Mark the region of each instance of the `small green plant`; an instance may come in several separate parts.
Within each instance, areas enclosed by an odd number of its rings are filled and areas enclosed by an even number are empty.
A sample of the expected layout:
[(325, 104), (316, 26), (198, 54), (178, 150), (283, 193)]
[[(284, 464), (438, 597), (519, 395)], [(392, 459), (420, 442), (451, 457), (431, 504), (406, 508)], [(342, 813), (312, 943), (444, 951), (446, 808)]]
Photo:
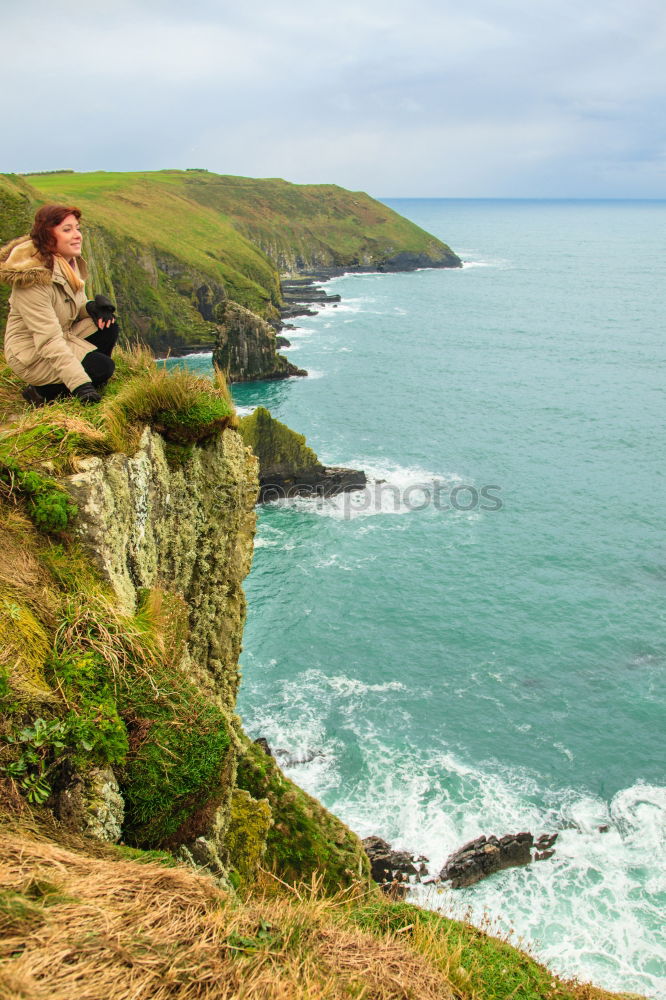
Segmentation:
[(65, 530), (77, 513), (77, 508), (63, 488), (54, 480), (34, 470), (22, 468), (16, 459), (0, 454), (0, 487), (8, 496), (17, 493), (24, 496), (27, 502), (27, 510), (32, 520), (39, 529), (46, 532), (55, 533)]
[(18, 758), (5, 766), (4, 770), (8, 776), (16, 780), (29, 801), (34, 804), (41, 805), (47, 800), (51, 792), (50, 775), (61, 761), (63, 756), (62, 752), (67, 746), (67, 725), (64, 719), (46, 720), (42, 718), (38, 718), (15, 735), (10, 735), (8, 741), (19, 746), (20, 750)]
[(60, 655), (54, 655), (50, 665), (50, 676), (66, 698), (70, 710), (65, 717), (67, 744), (73, 751), (72, 759), (75, 766), (88, 764), (92, 761), (101, 764), (123, 763), (128, 750), (128, 743), (126, 727), (119, 716), (109, 668), (100, 654), (92, 651), (82, 653), (69, 650)]
[(285, 942), (280, 930), (265, 920), (260, 918), (253, 936), (243, 935), (233, 932), (227, 937), (226, 946), (238, 957), (250, 956), (262, 952), (266, 952), (281, 948)]
[(12, 695), (12, 692), (8, 674), (4, 668), (0, 667), (0, 703), (4, 703), (10, 699)]

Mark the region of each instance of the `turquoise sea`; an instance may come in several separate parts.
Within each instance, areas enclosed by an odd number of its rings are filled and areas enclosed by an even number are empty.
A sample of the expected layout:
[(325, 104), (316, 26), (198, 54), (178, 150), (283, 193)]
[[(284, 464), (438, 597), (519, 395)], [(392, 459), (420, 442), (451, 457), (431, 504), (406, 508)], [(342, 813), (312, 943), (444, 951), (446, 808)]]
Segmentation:
[[(612, 987), (666, 998), (666, 797), (664, 727), (666, 553), (663, 528), (666, 456), (664, 359), (666, 202), (398, 200), (387, 203), (451, 245), (465, 261), (464, 269), (344, 276), (326, 284), (343, 302), (299, 321), (286, 355), (310, 372), (309, 378), (234, 387), (242, 413), (260, 403), (306, 437), (325, 463), (364, 468), (373, 481), (366, 492), (326, 501), (296, 500), (261, 509), (254, 565), (246, 586), (249, 603), (239, 708), (249, 732), (290, 753), (289, 775), (363, 835), (376, 834), (429, 858), (435, 872), (450, 852), (479, 833), (560, 832), (554, 858), (459, 891), (417, 890), (420, 903), (509, 931), (556, 971)], [(209, 371), (209, 357), (187, 358), (188, 365)]]

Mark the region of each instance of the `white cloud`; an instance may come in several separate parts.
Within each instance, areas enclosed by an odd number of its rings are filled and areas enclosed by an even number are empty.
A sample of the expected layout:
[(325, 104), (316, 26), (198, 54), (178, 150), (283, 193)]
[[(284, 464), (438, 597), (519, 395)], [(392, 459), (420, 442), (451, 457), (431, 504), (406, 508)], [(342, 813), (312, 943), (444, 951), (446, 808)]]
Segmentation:
[[(372, 0), (331, 4), (322, 0), (248, 1), (244, 6), (211, 0), (196, 0), (188, 6), (171, 0), (108, 3), (90, 0), (62, 33), (62, 13), (44, 0), (29, 0), (26, 6), (3, 15), (5, 50), (3, 77), (21, 91), (21, 104), (4, 109), (5, 170), (72, 168), (146, 169), (191, 165), (305, 181), (331, 180), (380, 194), (507, 195), (589, 194), (666, 196), (663, 174), (664, 133), (661, 116), (666, 89), (666, 9), (654, 0), (637, 0), (631, 8), (615, 0), (591, 0), (584, 6), (571, 0), (478, 0), (465, 9), (449, 0)], [(79, 111), (82, 127), (74, 142), (57, 111), (66, 104), (70, 121), (72, 100)]]

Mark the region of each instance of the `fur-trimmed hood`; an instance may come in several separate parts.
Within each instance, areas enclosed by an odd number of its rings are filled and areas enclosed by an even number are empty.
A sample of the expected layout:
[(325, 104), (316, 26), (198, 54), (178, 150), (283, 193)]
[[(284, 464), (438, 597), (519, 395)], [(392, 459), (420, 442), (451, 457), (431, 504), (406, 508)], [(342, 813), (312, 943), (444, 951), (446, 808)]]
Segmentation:
[[(16, 288), (27, 288), (39, 285), (49, 285), (55, 280), (61, 283), (64, 279), (56, 262), (56, 269), (52, 270), (46, 265), (37, 248), (28, 235), (16, 238), (0, 249), (0, 282), (11, 285)], [(81, 276), (84, 281), (87, 277), (87, 269), (83, 260), (79, 258), (78, 263)]]
[(49, 285), (53, 279), (53, 273), (45, 264), (39, 252), (29, 236), (22, 236), (10, 242), (0, 250), (0, 281), (13, 286), (25, 288), (37, 285)]

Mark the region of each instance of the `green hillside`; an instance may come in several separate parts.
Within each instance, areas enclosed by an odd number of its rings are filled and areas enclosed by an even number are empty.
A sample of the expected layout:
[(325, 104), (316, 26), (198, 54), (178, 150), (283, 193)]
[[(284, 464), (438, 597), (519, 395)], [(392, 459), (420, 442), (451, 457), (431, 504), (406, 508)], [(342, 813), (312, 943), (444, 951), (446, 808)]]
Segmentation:
[(433, 263), (454, 266), (460, 262), (446, 245), (363, 192), (351, 192), (334, 185), (295, 185), (280, 179), (259, 179), (221, 175), (201, 170), (168, 170), (146, 173), (67, 173), (30, 176), (30, 185), (50, 199), (76, 200), (93, 211), (95, 220), (111, 225), (115, 231), (157, 241), (156, 245), (173, 248), (174, 242), (182, 243), (192, 264), (204, 265), (203, 254), (213, 255), (226, 267), (234, 267), (266, 288), (256, 252), (249, 254), (245, 240), (229, 233), (230, 226), (260, 248), (280, 270), (312, 266), (346, 266), (380, 264), (401, 253), (424, 255)]
[(224, 284), (230, 297), (248, 307), (263, 313), (270, 301), (279, 302), (279, 284), (274, 269), (261, 252), (218, 211), (190, 198), (184, 181), (186, 175), (178, 171), (139, 173), (59, 173), (29, 176), (28, 181), (39, 202), (52, 201), (75, 204), (83, 211), (86, 221), (101, 226), (111, 234), (164, 252)]
[(351, 192), (333, 184), (295, 185), (280, 179), (258, 179), (218, 175), (201, 171), (188, 171), (179, 175), (189, 198), (223, 213), (284, 272), (319, 266), (326, 267), (385, 264), (398, 254), (424, 255), (435, 265), (457, 266), (460, 262), (449, 247), (391, 209), (362, 192)]
[[(21, 176), (0, 173), (0, 239), (3, 243), (27, 231), (35, 209), (48, 201), (76, 205), (84, 212), (84, 255), (90, 266), (89, 292), (109, 294), (118, 303), (125, 340), (142, 339), (159, 352), (210, 349), (216, 341), (224, 302), (230, 299), (276, 325), (281, 304), (280, 273), (332, 272), (339, 269), (404, 270), (427, 266), (459, 266), (460, 261), (447, 246), (366, 194), (347, 191), (333, 185), (294, 185), (278, 179), (261, 180), (219, 175), (200, 170), (114, 173), (108, 172), (76, 173), (67, 171)], [(262, 349), (274, 359), (265, 371), (267, 377), (280, 368), (273, 343), (265, 342)], [(0, 324), (4, 329), (7, 289), (0, 291)]]

